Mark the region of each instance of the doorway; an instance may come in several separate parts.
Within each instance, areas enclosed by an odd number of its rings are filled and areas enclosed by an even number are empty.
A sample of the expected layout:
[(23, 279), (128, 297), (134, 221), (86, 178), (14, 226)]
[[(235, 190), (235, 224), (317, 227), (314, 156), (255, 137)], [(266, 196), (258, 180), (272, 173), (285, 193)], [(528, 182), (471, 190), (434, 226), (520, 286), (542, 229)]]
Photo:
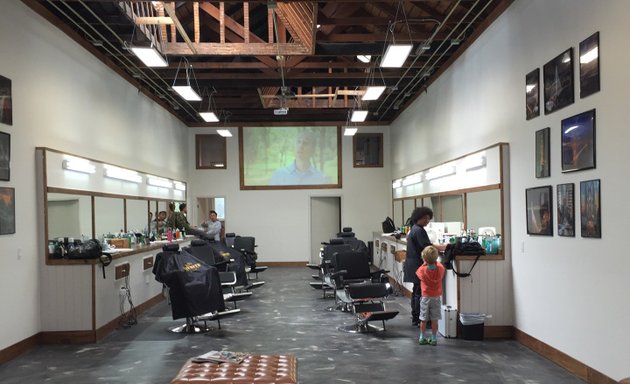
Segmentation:
[(337, 197), (311, 197), (310, 207), (311, 227), (310, 263), (315, 264), (320, 264), (319, 251), (322, 246), (321, 243), (335, 237), (337, 233), (341, 231), (341, 199), (338, 195)]

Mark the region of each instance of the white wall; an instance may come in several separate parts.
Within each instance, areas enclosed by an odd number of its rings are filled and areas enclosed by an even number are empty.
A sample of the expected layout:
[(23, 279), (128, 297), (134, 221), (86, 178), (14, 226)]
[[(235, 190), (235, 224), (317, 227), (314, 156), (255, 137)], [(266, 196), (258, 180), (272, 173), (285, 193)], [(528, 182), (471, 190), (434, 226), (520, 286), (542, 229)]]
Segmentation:
[[(630, 140), (627, 124), (630, 77), (630, 56), (626, 50), (630, 27), (626, 17), (630, 12), (630, 2), (622, 0), (596, 2), (585, 0), (517, 0), (407, 112), (393, 124), (391, 135), (393, 176), (399, 177), (501, 141), (507, 141), (510, 146), (512, 241), (504, 246), (512, 248), (513, 287), (505, 285), (505, 290), (512, 290), (515, 310), (514, 324), (517, 328), (616, 380), (628, 376), (627, 363), (630, 359), (630, 329), (626, 326), (630, 320), (630, 302), (625, 296), (630, 290), (630, 281), (627, 277), (630, 261), (617, 240), (624, 238), (629, 210), (625, 192), (629, 186), (626, 166), (630, 160), (627, 144)], [(602, 188), (602, 239), (582, 239), (578, 231), (576, 238), (555, 237), (533, 237), (526, 234), (524, 192), (527, 187), (554, 185), (573, 181), (579, 191), (579, 181), (601, 178)], [(579, 99), (579, 82), (576, 68), (576, 103), (550, 114), (525, 121), (525, 74), (543, 65), (570, 46), (574, 48), (574, 61), (578, 56), (579, 42), (600, 30), (601, 91), (584, 99)], [(560, 120), (593, 108), (597, 109), (596, 135), (597, 169), (562, 174), (560, 164)], [(551, 127), (551, 178), (536, 179), (534, 175), (534, 140), (535, 130)]]
[[(226, 232), (234, 232), (241, 235), (256, 236), (257, 252), (261, 261), (308, 261), (310, 250), (310, 196), (341, 196), (342, 227), (351, 226), (358, 237), (366, 242), (372, 238), (372, 232), (380, 229), (380, 224), (387, 215), (391, 215), (391, 178), (388, 161), (389, 157), (389, 136), (387, 128), (377, 127), (361, 127), (360, 132), (383, 132), (385, 167), (381, 168), (352, 168), (352, 138), (342, 136), (342, 189), (282, 190), (239, 190), (239, 163), (238, 134), (236, 128), (231, 128), (233, 137), (227, 139), (227, 170), (195, 170), (194, 150), (189, 152), (189, 202), (196, 202), (197, 197), (225, 196)], [(195, 134), (216, 133), (213, 129), (190, 128), (188, 142), (189, 148), (195, 148)], [(198, 224), (205, 220), (205, 211), (201, 217), (194, 217), (191, 222)]]
[(52, 288), (40, 286), (39, 273), (44, 261), (43, 245), (37, 243), (36, 223), (41, 219), (37, 214), (35, 163), (35, 146), (45, 146), (176, 179), (186, 180), (186, 129), (182, 123), (149, 99), (56, 28), (19, 2), (5, 2), (0, 17), (0, 74), (12, 80), (13, 106), (13, 126), (0, 124), (0, 131), (11, 133), (11, 181), (0, 183), (1, 187), (13, 187), (16, 191), (16, 234), (0, 236), (0, 274), (0, 293), (0, 306), (6, 314), (0, 317), (0, 328), (12, 330), (0, 333), (0, 350), (41, 331), (40, 290)]

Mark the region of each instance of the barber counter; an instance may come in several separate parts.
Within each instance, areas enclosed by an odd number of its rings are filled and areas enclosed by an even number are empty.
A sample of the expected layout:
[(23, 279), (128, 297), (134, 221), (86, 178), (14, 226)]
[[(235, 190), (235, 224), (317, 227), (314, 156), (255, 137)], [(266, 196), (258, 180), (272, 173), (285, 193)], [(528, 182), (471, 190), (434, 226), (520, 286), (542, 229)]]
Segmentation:
[[(97, 260), (59, 260), (58, 264), (42, 266), (41, 274), (42, 298), (42, 340), (46, 343), (88, 343), (95, 342), (125, 323), (121, 318), (121, 302), (126, 313), (130, 308), (129, 297), (138, 313), (162, 300), (162, 284), (156, 281), (152, 272), (155, 257), (162, 249), (163, 244), (158, 242), (151, 245), (113, 254), (111, 264), (104, 266)], [(181, 247), (188, 245), (191, 239), (183, 239), (178, 241)]]

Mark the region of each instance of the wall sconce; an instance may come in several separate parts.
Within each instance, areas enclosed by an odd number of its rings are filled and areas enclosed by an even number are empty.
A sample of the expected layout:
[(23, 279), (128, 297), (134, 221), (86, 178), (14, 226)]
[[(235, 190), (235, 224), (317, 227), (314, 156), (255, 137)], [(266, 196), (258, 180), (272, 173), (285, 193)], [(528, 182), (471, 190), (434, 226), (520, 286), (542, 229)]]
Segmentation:
[(108, 164), (104, 164), (105, 174), (106, 177), (137, 183), (142, 183), (142, 176), (135, 171), (130, 170), (114, 166)]
[(423, 174), (422, 172), (420, 172), (407, 176), (402, 179), (402, 186), (407, 186), (420, 183), (422, 182), (422, 178)]
[(173, 183), (176, 190), (182, 191), (186, 191), (186, 185), (183, 183), (178, 181), (174, 181)]
[(166, 188), (173, 188), (173, 184), (170, 180), (163, 178), (155, 176), (149, 175), (147, 175), (147, 184), (149, 185)]
[(452, 164), (445, 164), (432, 168), (427, 172), (425, 176), (425, 180), (432, 180), (452, 175), (456, 173), (456, 167)]
[[(182, 58), (179, 63), (175, 76), (174, 83), (173, 81), (172, 89), (180, 95), (184, 100), (191, 101), (201, 101), (202, 99), (192, 86), (191, 83), (191, 76), (193, 79), (195, 84), (198, 88), (192, 67), (186, 58)], [(176, 85), (180, 68), (183, 62), (185, 62), (184, 67), (185, 79), (186, 83), (182, 85)]]
[(394, 180), (392, 184), (392, 188), (394, 189), (399, 188), (402, 186), (402, 179), (396, 179), (398, 180)]
[(485, 153), (480, 153), (467, 156), (463, 161), (463, 166), (465, 171), (469, 171), (478, 169), (486, 166), (486, 158)]
[(73, 157), (62, 161), (62, 168), (66, 170), (90, 174), (94, 174), (96, 171), (96, 166), (90, 163), (88, 160)]

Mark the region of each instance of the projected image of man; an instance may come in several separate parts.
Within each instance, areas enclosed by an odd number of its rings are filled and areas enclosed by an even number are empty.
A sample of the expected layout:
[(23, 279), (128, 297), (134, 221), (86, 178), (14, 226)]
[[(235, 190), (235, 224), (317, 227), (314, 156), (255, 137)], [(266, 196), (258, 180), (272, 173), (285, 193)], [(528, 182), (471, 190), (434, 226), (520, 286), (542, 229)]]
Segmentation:
[(314, 135), (309, 132), (301, 132), (296, 136), (295, 155), (295, 160), (287, 166), (278, 169), (272, 174), (269, 185), (302, 185), (325, 184), (330, 184), (332, 180), (312, 165), (312, 158), (315, 152), (316, 141)]

